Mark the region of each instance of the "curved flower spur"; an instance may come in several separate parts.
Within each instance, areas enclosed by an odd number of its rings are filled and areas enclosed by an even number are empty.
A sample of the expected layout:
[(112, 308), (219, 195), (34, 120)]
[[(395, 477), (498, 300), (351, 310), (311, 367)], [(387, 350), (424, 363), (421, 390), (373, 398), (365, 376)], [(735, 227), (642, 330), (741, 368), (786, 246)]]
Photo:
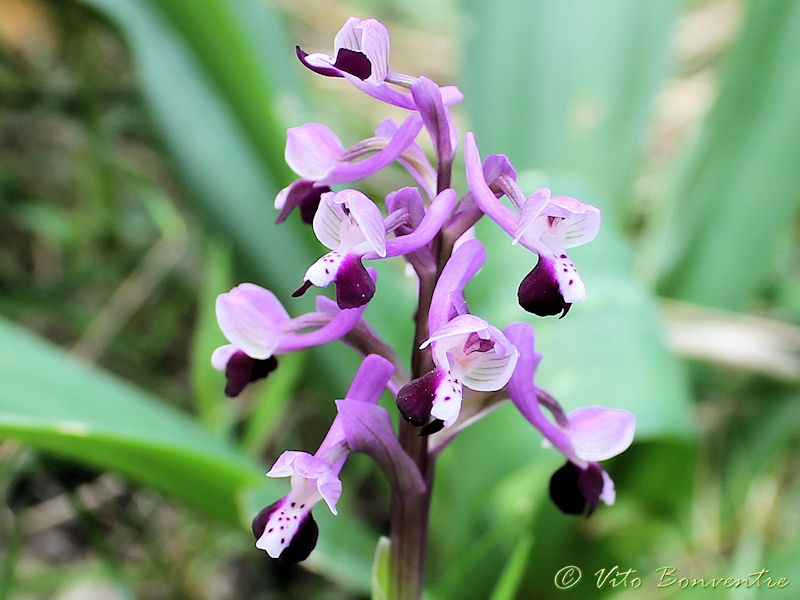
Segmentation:
[[(468, 184), (474, 200), (483, 212), (493, 220), (513, 238), (512, 244), (518, 243), (540, 256), (536, 266), (521, 282), (518, 292), (519, 303), (526, 310), (540, 316), (557, 315), (560, 311), (563, 317), (574, 302), (583, 302), (587, 291), (577, 270), (566, 254), (565, 249), (589, 243), (598, 234), (600, 223), (600, 210), (568, 196), (552, 197), (548, 187), (537, 190), (526, 198), (509, 172), (500, 174), (489, 186), (484, 177), (484, 169), (472, 132), (467, 132), (465, 139), (465, 158)], [(508, 196), (519, 214), (515, 214), (498, 199), (496, 192)]]
[[(459, 199), (451, 184), (451, 168), (459, 139), (449, 108), (462, 97), (456, 87), (441, 87), (430, 79), (393, 73), (388, 68), (389, 34), (379, 21), (351, 17), (334, 39), (334, 55), (297, 53), (304, 65), (320, 74), (343, 78), (374, 98), (413, 111), (400, 125), (386, 118), (375, 130), (375, 135), (346, 148), (325, 125), (310, 123), (287, 131), (286, 160), (300, 178), (282, 190), (276, 199), (280, 223), (296, 207), (328, 252), (308, 267), (296, 296), (315, 286), (335, 285), (336, 302), (319, 295), (317, 311), (292, 319), (270, 291), (245, 283), (218, 297), (218, 322), (230, 343), (214, 351), (213, 365), (227, 373), (227, 393), (232, 396), (276, 367), (275, 355), (339, 339), (366, 357), (344, 399), (336, 402), (337, 416), (317, 452), (287, 451), (278, 458), (268, 476), (291, 478), (289, 495), (262, 510), (252, 523), (257, 546), (285, 564), (306, 559), (319, 536), (310, 510), (323, 500), (334, 513), (343, 486), (339, 474), (350, 451), (368, 454), (386, 475), (392, 490), (389, 597), (405, 600), (422, 597), (428, 517), (436, 455), (462, 430), (510, 398), (524, 416), (568, 461), (550, 480), (551, 497), (565, 513), (590, 515), (602, 501), (610, 505), (616, 497), (613, 482), (598, 462), (614, 456), (631, 445), (635, 418), (625, 411), (589, 407), (566, 413), (546, 391), (534, 385), (533, 376), (541, 356), (535, 351), (533, 326), (515, 322), (503, 330), (470, 311), (463, 291), (485, 263), (486, 251), (472, 227), (485, 213), (518, 243), (539, 255), (538, 263), (520, 285), (518, 299), (525, 310), (541, 315), (563, 314), (586, 294), (584, 283), (564, 250), (592, 240), (599, 230), (600, 210), (567, 196), (552, 197), (545, 187), (526, 198), (517, 185), (515, 169), (504, 155), (491, 155), (482, 162), (473, 135), (468, 133), (464, 145), (469, 190)], [(410, 375), (399, 355), (364, 317), (364, 309), (378, 291), (374, 270), (364, 268), (364, 261), (403, 257), (415, 271), (418, 297)], [(351, 185), (397, 162), (409, 173), (412, 184), (390, 192), (380, 206), (357, 188), (331, 190), (332, 186)], [(384, 388), (390, 391), (403, 418), (397, 432), (388, 411), (376, 404)], [(434, 150), (433, 165), (415, 139), (424, 127)], [(499, 199), (507, 195), (516, 213)], [(554, 420), (544, 416), (543, 405)]]

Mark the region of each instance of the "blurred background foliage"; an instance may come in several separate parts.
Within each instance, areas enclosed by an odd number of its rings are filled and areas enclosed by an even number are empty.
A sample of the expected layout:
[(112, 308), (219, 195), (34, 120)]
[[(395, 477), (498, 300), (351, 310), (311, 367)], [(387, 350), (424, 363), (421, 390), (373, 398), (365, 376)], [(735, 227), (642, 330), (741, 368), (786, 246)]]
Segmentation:
[[(285, 298), (321, 249), (295, 218), (275, 228), (272, 200), (291, 177), (282, 159), (285, 128), (313, 120), (331, 125), (346, 145), (369, 135), (380, 119), (403, 114), (361, 96), (341, 81), (312, 77), (294, 59), (294, 44), (329, 52), (333, 34), (350, 14), (383, 19), (393, 35), (392, 69), (460, 85), (467, 98), (454, 112), (461, 131), (474, 130), (483, 153), (506, 152), (520, 171), (524, 190), (545, 185), (601, 207), (605, 224), (596, 242), (573, 252), (590, 294), (564, 321), (535, 319), (516, 306), (514, 289), (533, 261), (488, 222), (477, 229), (489, 248), (489, 263), (467, 291), (474, 310), (500, 325), (519, 319), (534, 321), (543, 361), (538, 379), (570, 408), (594, 404), (628, 408), (638, 417), (637, 442), (607, 467), (617, 483), (618, 502), (587, 520), (561, 516), (546, 497), (547, 480), (560, 461), (510, 407), (503, 407), (461, 435), (439, 460), (432, 516), (427, 589), (430, 598), (647, 598), (688, 592), (656, 588), (658, 567), (673, 566), (688, 577), (745, 576), (764, 567), (793, 582), (788, 590), (706, 591), (715, 597), (790, 597), (800, 583), (800, 392), (800, 261), (798, 217), (800, 194), (800, 3), (792, 0), (442, 1), (204, 0), (0, 0), (0, 497), (0, 599), (156, 599), (361, 598), (369, 595), (371, 559), (379, 534), (387, 532), (389, 488), (366, 458), (355, 456), (344, 469), (345, 492), (336, 519), (317, 509), (321, 543), (304, 568), (281, 569), (253, 548), (248, 524), (256, 510), (285, 493), (285, 482), (264, 481), (262, 473), (284, 448), (315, 449), (358, 361), (342, 344), (281, 359), (281, 370), (237, 400), (226, 400), (208, 355), (222, 340), (213, 315), (214, 297), (242, 280), (256, 281)], [(381, 335), (401, 348), (409, 348), (414, 290), (399, 264), (386, 264), (368, 317)], [(639, 589), (597, 588), (591, 574), (615, 566), (637, 569), (644, 582)], [(364, 189), (377, 198), (405, 182), (399, 169), (367, 179)], [(569, 564), (581, 566), (585, 579), (568, 593), (554, 588), (554, 573)], [(293, 315), (311, 308), (308, 296), (289, 305)], [(454, 177), (463, 192), (463, 168)]]

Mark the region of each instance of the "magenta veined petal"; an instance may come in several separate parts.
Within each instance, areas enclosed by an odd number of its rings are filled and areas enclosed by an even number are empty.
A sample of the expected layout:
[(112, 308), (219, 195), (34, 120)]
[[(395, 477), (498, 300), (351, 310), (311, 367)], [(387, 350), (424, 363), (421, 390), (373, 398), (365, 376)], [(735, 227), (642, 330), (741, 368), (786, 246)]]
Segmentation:
[(383, 216), (379, 208), (365, 195), (357, 190), (347, 189), (336, 193), (332, 201), (347, 207), (352, 218), (355, 222), (361, 235), (367, 242), (371, 250), (381, 257), (386, 257), (386, 236)]
[(519, 218), (512, 243), (515, 244), (532, 228), (550, 200), (551, 193), (548, 188), (539, 188), (534, 194), (527, 198), (523, 206), (521, 214)]
[(288, 128), (285, 152), (285, 159), (290, 168), (304, 179), (317, 181), (322, 179), (335, 167), (339, 160), (344, 148), (337, 136), (326, 126), (316, 123), (311, 123), (298, 127)]
[(383, 82), (388, 73), (388, 59), (390, 47), (390, 37), (387, 28), (380, 22), (375, 19), (366, 19), (362, 20), (355, 17), (350, 17), (334, 37), (334, 56), (337, 56), (340, 49), (346, 49), (364, 54), (371, 64), (371, 74), (366, 80), (376, 84)]
[(423, 349), (432, 343), (441, 341), (459, 336), (467, 336), (471, 333), (476, 333), (482, 338), (487, 339), (490, 337), (489, 330), (489, 324), (483, 319), (471, 314), (463, 314), (455, 317), (432, 333), (428, 339), (419, 347)]
[(361, 254), (371, 250), (381, 257), (386, 256), (386, 239), (383, 215), (378, 207), (362, 193), (356, 190), (347, 189), (339, 192), (323, 194), (312, 225), (317, 238), (328, 248), (341, 252), (345, 252), (366, 245)]
[(462, 383), (467, 387), (476, 391), (497, 391), (507, 384), (517, 364), (519, 353), (515, 346), (509, 341), (501, 331), (490, 325), (489, 330), (493, 347), (485, 352), (476, 352), (472, 354), (475, 358), (461, 377)]
[(619, 409), (610, 409), (596, 406), (577, 409), (568, 414), (569, 425), (565, 429), (569, 436), (576, 454), (580, 458), (588, 462), (605, 460), (619, 454), (628, 448), (633, 441), (635, 429), (635, 418), (630, 412)]
[(282, 324), (291, 319), (277, 298), (271, 292), (251, 283), (244, 283), (234, 288), (229, 292), (219, 295), (216, 304), (216, 315), (221, 330), (230, 342), (249, 356), (256, 359), (266, 359), (272, 355), (280, 342)]

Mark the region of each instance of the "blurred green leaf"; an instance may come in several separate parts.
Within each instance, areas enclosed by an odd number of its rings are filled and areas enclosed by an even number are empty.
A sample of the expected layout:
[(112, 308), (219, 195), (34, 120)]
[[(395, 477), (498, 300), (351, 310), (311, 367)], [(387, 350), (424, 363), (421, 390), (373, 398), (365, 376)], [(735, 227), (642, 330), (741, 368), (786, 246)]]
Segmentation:
[(490, 600), (513, 600), (517, 592), (533, 546), (533, 535), (529, 532), (525, 532), (519, 539), (491, 595)]
[(733, 310), (744, 309), (771, 275), (776, 251), (794, 227), (792, 219), (800, 208), (800, 183), (795, 173), (800, 160), (800, 113), (797, 109), (797, 99), (800, 94), (800, 4), (791, 0), (750, 3), (746, 20), (730, 56), (715, 104), (708, 116), (699, 139), (688, 149), (677, 178), (668, 193), (668, 206), (674, 206), (672, 224), (663, 234), (663, 275), (660, 288), (666, 295)]
[(182, 0), (150, 0), (149, 4), (158, 8), (167, 22), (182, 39), (199, 68), (233, 113), (240, 129), (260, 156), (262, 164), (272, 181), (282, 181), (289, 173), (283, 158), (283, 141), (285, 133), (277, 120), (275, 91), (280, 89), (278, 83), (285, 87), (293, 81), (286, 81), (286, 70), (282, 71), (283, 80), (273, 75), (267, 59), (276, 54), (282, 56), (284, 64), (294, 64), (294, 45), (290, 43), (269, 4), (252, 0), (204, 0), (201, 10), (196, 4)]
[[(193, 198), (217, 231), (231, 239), (253, 274), (265, 280), (279, 296), (288, 296), (309, 264), (315, 259), (307, 244), (307, 231), (299, 229), (296, 218), (276, 228), (273, 200), (284, 178), (282, 151), (286, 136), (275, 127), (275, 105), (268, 91), (272, 81), (261, 58), (268, 40), (285, 51), (282, 35), (266, 35), (279, 27), (267, 4), (251, 2), (238, 3), (215, 0), (208, 11), (190, 3), (160, 2), (163, 13), (154, 6), (158, 0), (133, 0), (127, 3), (110, 0), (81, 0), (113, 19), (130, 45), (145, 94), (157, 125)], [(258, 43), (252, 41), (255, 23), (272, 23)]]
[[(473, 21), (462, 64), (464, 100), (483, 155), (498, 152), (508, 154), (519, 171), (524, 168), (573, 169), (593, 177), (611, 203), (618, 206), (633, 177), (643, 146), (643, 137), (655, 93), (667, 70), (670, 35), (682, 2), (667, 0), (640, 2), (633, 0), (563, 0), (556, 2), (545, 0), (498, 0), (494, 2), (464, 0)], [(554, 193), (573, 193), (554, 187)]]
[(279, 360), (280, 367), (257, 389), (255, 403), (246, 425), (241, 444), (244, 450), (253, 456), (258, 457), (280, 425), (285, 414), (295, 397), (295, 391), (308, 363), (304, 359), (305, 354), (297, 353), (282, 355)]
[(230, 417), (224, 393), (225, 383), (225, 375), (211, 366), (210, 358), (213, 351), (219, 346), (227, 343), (217, 324), (215, 309), (216, 296), (230, 289), (232, 279), (230, 250), (209, 236), (203, 256), (205, 273), (198, 290), (198, 309), (191, 349), (191, 379), (200, 418), (209, 429), (218, 433), (225, 432), (230, 424)]
[(378, 541), (375, 552), (372, 569), (372, 581), (371, 600), (389, 600), (388, 590), (390, 574), (390, 541), (388, 537), (381, 536)]
[(0, 434), (104, 469), (114, 470), (136, 481), (150, 486), (229, 522), (240, 523), (237, 494), (241, 488), (263, 482), (260, 468), (183, 415), (130, 386), (71, 358), (60, 350), (5, 322), (0, 321), (0, 345), (13, 351), (0, 353)]

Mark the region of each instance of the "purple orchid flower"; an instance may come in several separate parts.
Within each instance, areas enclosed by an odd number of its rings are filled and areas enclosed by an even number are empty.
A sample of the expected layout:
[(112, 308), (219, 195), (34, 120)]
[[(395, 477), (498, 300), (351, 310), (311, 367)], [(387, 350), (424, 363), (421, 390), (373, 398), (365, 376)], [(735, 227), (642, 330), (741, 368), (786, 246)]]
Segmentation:
[[(301, 178), (280, 191), (275, 200), (275, 208), (282, 211), (275, 222), (282, 223), (294, 208), (299, 207), (304, 222), (311, 223), (322, 194), (331, 191), (330, 185), (349, 183), (362, 179), (379, 171), (398, 159), (407, 167), (418, 160), (414, 142), (423, 125), (421, 117), (415, 114), (408, 116), (401, 126), (381, 125), (374, 137), (363, 140), (346, 149), (336, 135), (325, 126), (316, 122), (288, 129), (285, 156), (287, 163)], [(426, 176), (421, 171), (419, 177)]]
[(508, 196), (519, 214), (515, 214), (500, 201), (484, 179), (484, 172), (473, 134), (468, 132), (465, 138), (465, 157), (468, 183), (475, 201), (484, 213), (500, 225), (513, 239), (513, 243), (518, 243), (539, 255), (537, 266), (523, 279), (518, 291), (519, 304), (526, 310), (541, 316), (554, 315), (560, 312), (565, 315), (573, 303), (584, 301), (586, 292), (584, 284), (575, 267), (566, 254), (565, 249), (588, 243), (598, 234), (601, 216), (599, 209), (567, 196), (551, 197), (550, 189), (542, 188), (526, 198), (512, 177), (498, 177), (493, 183)]
[[(528, 323), (513, 323), (505, 328), (506, 337), (520, 350), (520, 356), (507, 388), (511, 399), (526, 419), (540, 431), (547, 441), (567, 458), (567, 463), (555, 472), (550, 483), (550, 496), (562, 511), (569, 514), (582, 514), (588, 509), (587, 516), (592, 514), (601, 500), (609, 506), (615, 501), (615, 488), (612, 480), (598, 462), (616, 456), (629, 447), (634, 437), (635, 417), (627, 411), (596, 406), (580, 408), (566, 414), (558, 403), (544, 391), (537, 389), (533, 382), (534, 374), (542, 356), (534, 351), (534, 328)], [(554, 416), (555, 424), (542, 413), (540, 403), (544, 404)]]
[[(413, 95), (400, 92), (390, 87), (389, 83), (409, 88), (418, 79), (411, 76), (390, 72), (388, 66), (390, 43), (389, 33), (385, 26), (375, 19), (361, 19), (350, 17), (334, 38), (334, 57), (321, 53), (306, 53), (298, 45), (296, 49), (298, 58), (307, 67), (318, 74), (334, 77), (343, 77), (361, 91), (381, 101), (409, 110), (418, 110)], [(447, 106), (463, 101), (463, 95), (457, 87), (447, 86), (442, 88), (442, 99)]]
[(395, 211), (385, 218), (378, 207), (366, 196), (357, 190), (347, 189), (334, 193), (330, 192), (323, 195), (313, 222), (313, 229), (321, 243), (332, 250), (309, 267), (304, 277), (304, 283), (293, 295), (300, 296), (312, 285), (326, 287), (332, 282), (336, 283), (337, 304), (343, 309), (361, 306), (369, 302), (375, 291), (375, 284), (364, 268), (362, 259), (368, 260), (396, 256), (414, 252), (429, 242), (436, 235), (452, 209), (456, 198), (455, 192), (448, 188), (436, 196), (415, 229), (406, 235), (387, 239), (387, 233), (394, 231), (409, 217), (403, 209)]
[(469, 313), (463, 294), (463, 289), (470, 278), (476, 274), (485, 260), (485, 250), (478, 239), (471, 239), (457, 247), (443, 270), (433, 294), (429, 316), (430, 337), (420, 346), (421, 350), (430, 345), (435, 368), (418, 379), (413, 380), (397, 393), (397, 405), (404, 417), (415, 426), (425, 425), (431, 416), (435, 420), (422, 431), (427, 434), (452, 425), (459, 417), (464, 387), (477, 391), (496, 391), (505, 386), (514, 370), (519, 352), (501, 331), (482, 319)]
[(338, 403), (345, 408), (334, 420), (324, 440), (314, 455), (300, 451), (286, 451), (280, 456), (267, 474), (268, 477), (290, 477), (291, 489), (288, 495), (261, 510), (252, 522), (252, 528), (256, 541), (256, 547), (265, 551), (285, 564), (295, 563), (306, 559), (315, 546), (318, 534), (318, 528), (312, 516), (312, 508), (323, 499), (333, 514), (337, 514), (336, 506), (342, 492), (342, 485), (339, 474), (350, 452), (361, 448), (351, 448), (347, 438), (353, 439), (354, 435), (351, 430), (360, 428), (353, 425), (348, 410), (351, 404), (368, 413), (370, 408), (375, 409), (375, 405), (394, 371), (392, 364), (382, 357), (373, 354), (366, 357), (356, 375), (344, 400)]
[[(225, 372), (227, 381), (225, 392), (228, 397), (235, 397), (251, 382), (265, 377), (277, 367), (276, 354), (286, 353), (326, 343), (339, 338), (352, 329), (358, 322), (363, 312), (363, 308), (337, 311), (334, 315), (329, 311), (310, 313), (292, 319), (272, 292), (251, 283), (244, 283), (217, 297), (216, 314), (220, 328), (225, 336), (231, 343), (217, 348), (212, 355), (211, 362), (214, 368)], [(299, 332), (312, 327), (320, 327), (316, 331), (304, 333)]]

